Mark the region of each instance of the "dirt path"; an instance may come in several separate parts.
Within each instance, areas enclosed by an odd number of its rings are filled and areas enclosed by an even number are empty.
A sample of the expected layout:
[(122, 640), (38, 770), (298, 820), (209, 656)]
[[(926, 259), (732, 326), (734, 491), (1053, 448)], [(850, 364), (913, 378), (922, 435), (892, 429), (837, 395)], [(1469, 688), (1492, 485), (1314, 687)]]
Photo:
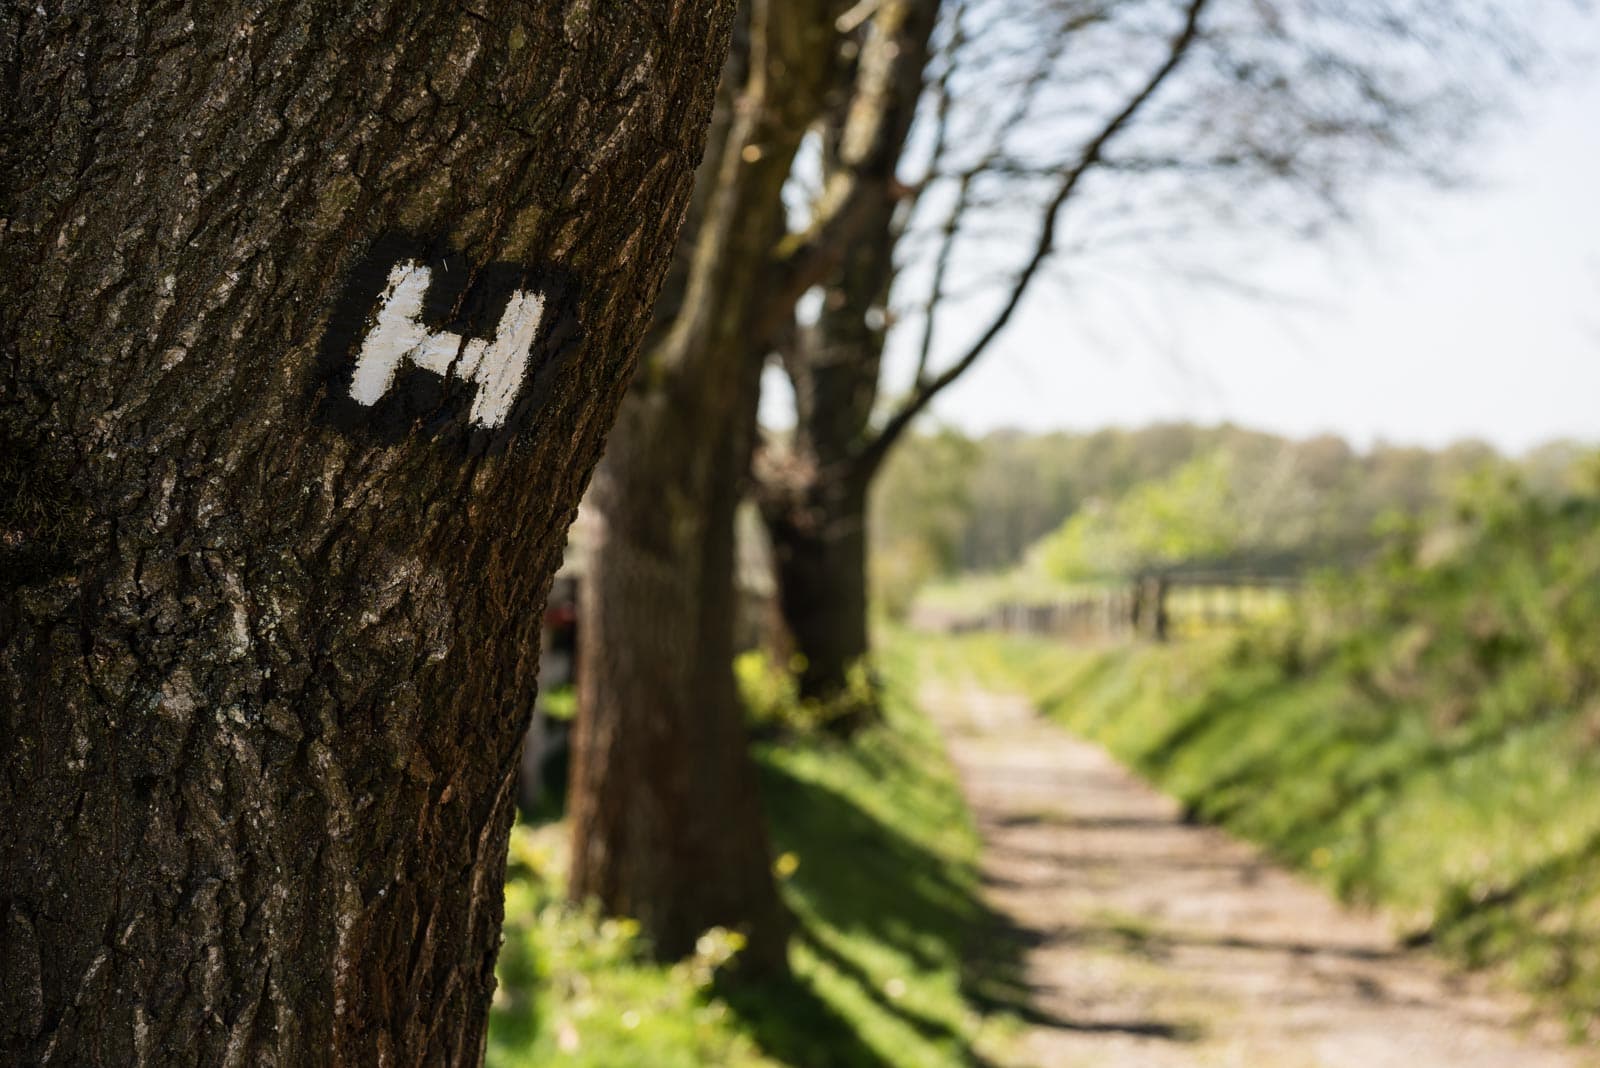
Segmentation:
[(1316, 888), (1268, 864), (1257, 851), (1215, 830), (1183, 824), (1176, 803), (1143, 785), (1102, 751), (1033, 714), (1026, 701), (966, 687), (929, 688), (923, 700), (941, 725), (985, 841), (984, 872), (989, 903), (1016, 925), (1027, 945), (1025, 967), (1036, 1019), (1025, 1040), (1025, 1062), (1045, 1068), (1164, 1068), (1181, 1065), (1261, 1068), (1587, 1068), (1600, 1062), (1544, 1034), (1530, 1034), (1518, 1004), (1450, 973), (1435, 959), (1398, 950), (1382, 920), (1341, 909)]

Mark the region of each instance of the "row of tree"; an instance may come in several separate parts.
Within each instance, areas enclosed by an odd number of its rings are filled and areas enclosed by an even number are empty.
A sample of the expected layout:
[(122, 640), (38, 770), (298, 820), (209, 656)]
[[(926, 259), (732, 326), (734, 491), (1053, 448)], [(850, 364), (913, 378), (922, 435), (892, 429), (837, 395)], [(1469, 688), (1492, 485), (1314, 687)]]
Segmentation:
[[(572, 784), (573, 892), (640, 919), (661, 953), (677, 955), (711, 924), (738, 925), (749, 934), (746, 967), (761, 974), (783, 971), (786, 940), (731, 675), (733, 518), (742, 496), (755, 499), (772, 540), (780, 613), (796, 654), (801, 698), (827, 702), (846, 692), (851, 670), (868, 656), (868, 498), (885, 461), (931, 403), (979, 361), (1062, 257), (1248, 224), (1304, 232), (1350, 216), (1376, 178), (1439, 174), (1480, 111), (1478, 74), (1524, 62), (1526, 37), (1497, 3), (1439, 5), (1411, 0), (1231, 2), (1227, 0), (817, 0), (787, 5), (751, 0), (741, 17), (688, 228), (645, 358), (595, 480), (596, 537), (582, 597), (583, 648)], [(762, 368), (772, 360), (793, 388), (794, 428), (763, 434), (757, 419)], [(883, 353), (891, 331), (911, 331), (916, 366), (901, 390), (885, 386)], [(836, 722), (847, 731), (871, 719), (859, 706)]]
[[(611, 432), (593, 493), (600, 522), (583, 618), (587, 646), (574, 770), (574, 889), (641, 918), (659, 951), (672, 955), (713, 922), (746, 927), (752, 972), (783, 970), (785, 936), (728, 671), (733, 507), (748, 486), (773, 531), (784, 615), (804, 656), (806, 693), (825, 697), (866, 649), (864, 540), (866, 489), (920, 412), (986, 352), (1061, 253), (1231, 219), (1304, 227), (1342, 216), (1373, 175), (1429, 172), (1467, 125), (1486, 64), (1520, 60), (1522, 7), (1415, 0), (838, 0), (434, 5), (293, 0), (89, 7), (49, 0), (0, 12), (0, 412), (0, 1052), (17, 1063), (475, 1064), (490, 996), (518, 746), (530, 713), (542, 607), (576, 503)], [(757, 379), (774, 354), (795, 386), (798, 426), (788, 437), (757, 440)], [(880, 404), (884, 337), (908, 324), (921, 330), (916, 375), (892, 406)]]

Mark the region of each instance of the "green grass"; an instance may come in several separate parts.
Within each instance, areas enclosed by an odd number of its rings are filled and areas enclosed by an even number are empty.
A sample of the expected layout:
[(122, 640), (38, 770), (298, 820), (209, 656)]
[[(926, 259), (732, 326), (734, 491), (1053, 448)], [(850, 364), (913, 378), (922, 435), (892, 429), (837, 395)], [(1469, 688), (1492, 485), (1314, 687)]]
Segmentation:
[(1029, 693), (1047, 714), (1096, 742), (1186, 804), (1191, 815), (1226, 826), (1317, 877), (1344, 899), (1386, 906), (1414, 939), (1513, 979), (1565, 1015), (1576, 1038), (1600, 1041), (1600, 639), (1600, 462), (1595, 458), (1592, 489), (1553, 499), (1489, 477), (1467, 487), (1447, 516), (1395, 522), (1384, 551), (1364, 568), (1322, 580), (1272, 627), (1157, 646), (1077, 649), (1035, 641), (982, 638), (941, 646), (943, 661)]
[(1046, 603), (1099, 593), (1106, 587), (1096, 583), (1066, 583), (1045, 574), (1039, 568), (1023, 565), (1006, 571), (937, 578), (918, 591), (915, 600), (918, 607), (959, 616), (982, 615), (1005, 603)]
[(505, 940), (497, 967), (499, 985), (491, 1015), (487, 1064), (496, 1068), (561, 1064), (589, 1068), (698, 1068), (703, 1065), (753, 1066), (774, 1064), (761, 1056), (747, 1028), (740, 1027), (727, 1005), (709, 995), (720, 953), (715, 940), (693, 959), (670, 968), (648, 964), (641, 958), (637, 926), (626, 920), (601, 920), (593, 911), (571, 907), (560, 900), (558, 826), (534, 830), (520, 825), (513, 832), (511, 867), (506, 892)]
[(1281, 588), (1265, 587), (1232, 588), (1223, 586), (1178, 584), (1168, 594), (1166, 608), (1170, 618), (1169, 632), (1176, 637), (1193, 637), (1221, 631), (1230, 631), (1241, 624), (1267, 624), (1287, 619), (1293, 611), (1293, 592)]
[(487, 1062), (491, 1068), (562, 1065), (596, 1068), (791, 1065), (825, 1068), (927, 1068), (981, 1064), (1007, 1045), (1018, 1029), (1006, 1008), (1020, 1004), (1005, 943), (977, 896), (977, 837), (936, 734), (911, 701), (912, 665), (905, 653), (892, 651), (884, 660), (886, 722), (846, 744), (812, 733), (759, 746), (764, 801), (770, 815), (785, 899), (794, 913), (793, 982), (779, 987), (735, 987), (719, 982), (717, 966), (731, 946), (727, 936), (708, 938), (695, 959), (668, 967), (647, 961), (632, 923), (604, 920), (560, 901), (564, 827), (515, 828), (506, 898), (505, 933)]
[(945, 671), (972, 671), (989, 685), (1024, 690), (1048, 715), (1107, 749), (1203, 818), (1260, 843), (1280, 859), (1311, 874), (1345, 900), (1384, 905), (1416, 942), (1431, 942), (1469, 966), (1497, 968), (1564, 1015), (1575, 1038), (1600, 1039), (1600, 759), (1592, 716), (1583, 706), (1527, 708), (1521, 717), (1505, 713), (1529, 683), (1516, 671), (1487, 685), (1468, 708), (1441, 713), (1436, 703), (1453, 699), (1443, 682), (1403, 701), (1376, 694), (1335, 661), (1307, 670), (1288, 667), (1245, 641), (1212, 640), (1080, 649), (1032, 639), (979, 636), (936, 641), (930, 650)]

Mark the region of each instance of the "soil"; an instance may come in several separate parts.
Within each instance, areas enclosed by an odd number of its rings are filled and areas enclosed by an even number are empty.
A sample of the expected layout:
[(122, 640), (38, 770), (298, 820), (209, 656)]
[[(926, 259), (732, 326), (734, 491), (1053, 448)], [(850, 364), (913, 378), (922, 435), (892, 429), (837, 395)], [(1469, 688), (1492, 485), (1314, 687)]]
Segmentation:
[(1524, 1001), (1425, 953), (1401, 949), (1383, 915), (1351, 910), (1219, 830), (1184, 823), (1178, 803), (1147, 786), (1101, 750), (1035, 714), (1026, 700), (965, 684), (930, 687), (923, 699), (943, 730), (983, 839), (983, 872), (987, 901), (1021, 941), (1026, 1028), (1019, 1063), (1042, 1068), (1212, 1066), (1254, 1068), (1581, 1068), (1600, 1064), (1600, 1056), (1567, 1045), (1550, 1021), (1537, 1021)]

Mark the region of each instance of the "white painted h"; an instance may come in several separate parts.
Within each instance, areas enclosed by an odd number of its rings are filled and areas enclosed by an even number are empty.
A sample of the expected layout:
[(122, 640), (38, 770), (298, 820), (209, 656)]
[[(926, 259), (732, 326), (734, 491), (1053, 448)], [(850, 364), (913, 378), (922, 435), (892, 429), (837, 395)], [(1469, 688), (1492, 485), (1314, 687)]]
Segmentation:
[(443, 376), (453, 374), (477, 386), (468, 417), (474, 424), (491, 429), (504, 424), (523, 381), (531, 348), (537, 337), (544, 309), (543, 294), (514, 291), (500, 320), (493, 340), (469, 339), (448, 331), (431, 331), (421, 322), (423, 300), (432, 276), (429, 267), (414, 261), (403, 261), (391, 269), (380, 303), (376, 324), (363, 341), (350, 386), (350, 397), (364, 405), (374, 405), (388, 392), (402, 363), (408, 361)]

